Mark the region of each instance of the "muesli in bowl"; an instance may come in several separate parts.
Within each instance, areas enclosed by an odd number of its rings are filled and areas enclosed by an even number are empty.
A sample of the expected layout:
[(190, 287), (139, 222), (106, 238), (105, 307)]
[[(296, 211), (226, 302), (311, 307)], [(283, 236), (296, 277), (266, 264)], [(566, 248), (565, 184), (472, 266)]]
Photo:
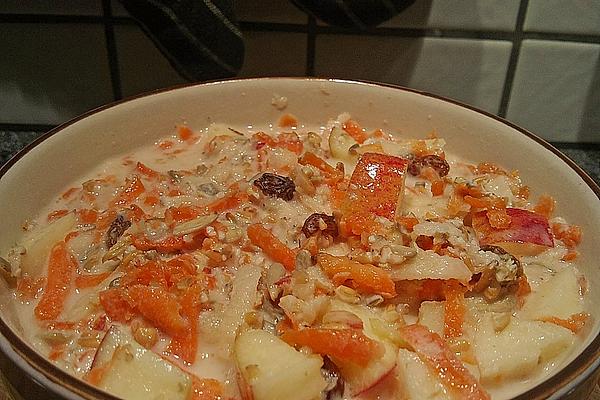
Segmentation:
[(470, 154), (458, 156), (446, 149), (446, 138), (437, 132), (397, 133), (385, 126), (363, 128), (361, 120), (348, 113), (323, 121), (305, 121), (285, 112), (265, 128), (214, 123), (201, 127), (182, 124), (151, 144), (106, 160), (78, 181), (70, 183), (42, 212), (25, 221), (23, 238), (1, 258), (23, 340), (59, 368), (120, 398), (300, 400), (378, 398), (435, 399), (507, 399), (523, 391), (529, 383), (555, 374), (583, 340), (593, 322), (586, 297), (589, 282), (577, 266), (582, 229), (556, 213), (553, 192), (533, 196), (517, 170)]

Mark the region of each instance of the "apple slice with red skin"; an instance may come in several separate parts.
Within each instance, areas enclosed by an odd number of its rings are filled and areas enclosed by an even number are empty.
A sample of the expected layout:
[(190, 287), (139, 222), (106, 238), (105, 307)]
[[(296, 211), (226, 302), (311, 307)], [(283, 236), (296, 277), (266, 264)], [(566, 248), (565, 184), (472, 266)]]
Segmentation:
[(514, 208), (507, 208), (506, 211), (511, 220), (510, 225), (504, 229), (495, 228), (490, 225), (487, 215), (487, 211), (483, 211), (477, 212), (472, 215), (472, 225), (477, 235), (480, 246), (487, 245), (495, 245), (502, 248), (511, 254), (522, 256), (529, 256), (538, 254), (549, 248), (554, 247), (554, 242), (547, 218), (539, 214), (527, 210)]
[(404, 193), (405, 178), (409, 161), (403, 158), (377, 153), (364, 153), (358, 161), (351, 177), (343, 206), (342, 205), (343, 222), (342, 233), (358, 235), (364, 232), (372, 231), (377, 224), (373, 221), (375, 216), (384, 217), (393, 221), (401, 206)]

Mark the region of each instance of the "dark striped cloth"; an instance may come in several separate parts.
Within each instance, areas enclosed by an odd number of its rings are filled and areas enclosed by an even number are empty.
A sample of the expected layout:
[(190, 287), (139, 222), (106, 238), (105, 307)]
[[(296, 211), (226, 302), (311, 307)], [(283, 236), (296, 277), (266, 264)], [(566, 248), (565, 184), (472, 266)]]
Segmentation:
[[(242, 66), (244, 57), (244, 41), (234, 15), (234, 0), (120, 0), (123, 5), (179, 73), (189, 81), (201, 81), (235, 76)], [(390, 18), (410, 5), (415, 0), (290, 0), (300, 9), (331, 25), (362, 30), (375, 26)], [(262, 7), (258, 0), (255, 7)]]

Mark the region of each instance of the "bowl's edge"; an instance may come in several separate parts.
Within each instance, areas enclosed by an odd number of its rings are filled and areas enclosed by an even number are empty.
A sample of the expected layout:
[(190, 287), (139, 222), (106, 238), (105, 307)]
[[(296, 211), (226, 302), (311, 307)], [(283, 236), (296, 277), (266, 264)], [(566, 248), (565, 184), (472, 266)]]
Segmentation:
[[(428, 92), (393, 84), (369, 81), (319, 77), (283, 77), (221, 79), (197, 83), (186, 83), (142, 93), (103, 105), (88, 111), (46, 132), (27, 145), (0, 167), (0, 180), (11, 167), (38, 145), (68, 127), (83, 119), (130, 101), (176, 90), (218, 84), (233, 84), (240, 82), (283, 80), (326, 82), (344, 84), (356, 84), (395, 89), (418, 94), (462, 107), (497, 121), (521, 133), (553, 153), (575, 171), (600, 200), (600, 186), (586, 172), (567, 156), (541, 137), (501, 117), (463, 102)], [(5, 348), (0, 341), (0, 348), (13, 362), (17, 363), (16, 357), (20, 357), (35, 371), (41, 374), (53, 384), (65, 387), (85, 399), (117, 400), (119, 399), (82, 380), (71, 375), (57, 367), (30, 347), (0, 318), (0, 333), (7, 341), (9, 348)], [(598, 334), (578, 356), (552, 377), (518, 396), (512, 400), (526, 400), (552, 398), (559, 398), (570, 391), (572, 387), (591, 378), (594, 371), (600, 367), (600, 334)]]

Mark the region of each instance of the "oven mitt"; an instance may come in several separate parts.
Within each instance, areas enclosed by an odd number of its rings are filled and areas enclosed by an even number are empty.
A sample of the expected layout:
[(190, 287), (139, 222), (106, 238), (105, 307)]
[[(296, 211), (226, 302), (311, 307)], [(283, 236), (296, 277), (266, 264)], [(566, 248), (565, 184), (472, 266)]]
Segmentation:
[[(242, 67), (244, 56), (244, 46), (243, 37), (234, 16), (234, 0), (119, 0), (132, 17), (133, 17), (181, 76), (190, 81), (201, 81), (235, 76)], [(329, 24), (346, 28), (366, 29), (385, 21), (412, 4), (414, 0), (292, 0), (296, 6)], [(259, 0), (255, 7), (261, 7)]]

